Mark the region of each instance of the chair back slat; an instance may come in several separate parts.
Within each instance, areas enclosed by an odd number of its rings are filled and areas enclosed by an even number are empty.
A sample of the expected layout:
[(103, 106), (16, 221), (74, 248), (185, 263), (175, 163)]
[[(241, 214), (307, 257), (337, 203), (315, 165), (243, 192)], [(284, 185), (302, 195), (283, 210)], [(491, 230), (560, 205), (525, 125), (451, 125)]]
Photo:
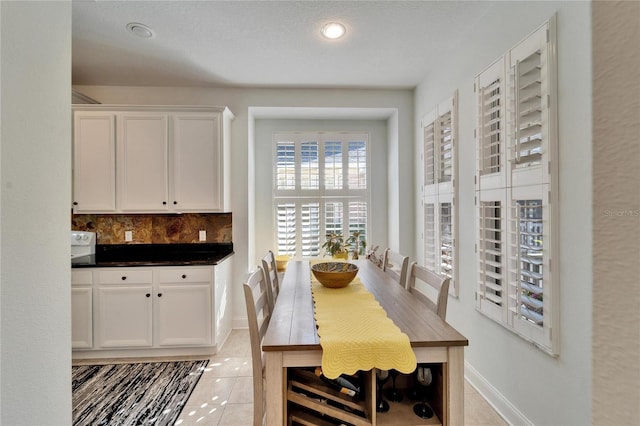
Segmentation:
[[(446, 320), (446, 315), (450, 278), (443, 275), (439, 275), (425, 267), (421, 266), (414, 262), (411, 266), (408, 281), (408, 289), (413, 295), (431, 308), (441, 319)], [(433, 289), (434, 296), (420, 289), (417, 285), (417, 281), (424, 283)]]
[(267, 254), (263, 257), (261, 261), (263, 270), (264, 270), (269, 289), (268, 295), (270, 299), (271, 308), (273, 311), (279, 292), (279, 279), (275, 257), (274, 253), (270, 249)]
[(265, 335), (271, 318), (272, 312), (266, 275), (262, 266), (258, 266), (243, 285), (250, 337), (253, 375), (254, 426), (262, 426), (265, 409), (264, 386), (263, 378), (264, 364), (261, 347), (262, 341)]
[(403, 255), (388, 248), (384, 251), (383, 260), (383, 271), (393, 278), (397, 283), (406, 288), (407, 284), (406, 280), (409, 263), (409, 257)]

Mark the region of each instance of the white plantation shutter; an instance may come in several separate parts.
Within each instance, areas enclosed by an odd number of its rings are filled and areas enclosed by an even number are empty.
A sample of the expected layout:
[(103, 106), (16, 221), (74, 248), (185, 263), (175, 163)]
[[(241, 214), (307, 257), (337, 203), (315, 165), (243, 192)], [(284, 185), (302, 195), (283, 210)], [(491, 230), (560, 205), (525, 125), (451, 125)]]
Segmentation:
[(478, 175), (476, 179), (477, 190), (484, 189), (500, 188), (505, 186), (506, 182), (503, 171), (505, 161), (505, 157), (504, 90), (504, 61), (500, 59), (476, 78), (475, 88), (476, 87), (478, 111), (477, 110), (478, 121), (476, 130), (477, 148), (477, 167)]
[[(435, 117), (422, 119), (428, 123), (424, 127), (423, 137), (424, 135), (424, 183), (425, 187), (430, 187), (436, 183), (435, 166), (435, 148), (436, 144), (435, 139)], [(431, 115), (435, 115), (435, 112)]]
[(277, 223), (276, 227), (278, 251), (280, 254), (295, 255), (296, 251), (296, 237), (297, 233), (296, 222), (296, 208), (295, 203), (280, 203), (276, 205), (276, 217)]
[(551, 302), (553, 298), (552, 289), (547, 287), (553, 282), (551, 278), (550, 254), (552, 241), (548, 228), (550, 221), (550, 212), (548, 200), (549, 187), (546, 185), (519, 187), (511, 189), (511, 203), (509, 213), (510, 230), (509, 235), (509, 319), (511, 324), (518, 333), (546, 347), (552, 347), (551, 332), (553, 319)]
[(316, 202), (309, 202), (307, 203), (301, 203), (300, 206), (299, 233), (301, 241), (301, 253), (303, 257), (314, 257), (319, 256), (320, 252), (319, 248), (321, 244), (320, 225), (320, 203)]
[(324, 146), (325, 152), (324, 156), (325, 160), (324, 170), (325, 176), (325, 188), (330, 189), (342, 189), (343, 185), (343, 166), (342, 143), (341, 141), (327, 141)]
[[(476, 175), (478, 231), (477, 241), (478, 275), (477, 306), (480, 311), (551, 354), (558, 354), (558, 333), (553, 334), (553, 327), (558, 325), (558, 305), (559, 285), (552, 275), (552, 261), (556, 248), (557, 223), (555, 219), (558, 202), (557, 177), (557, 127), (556, 116), (555, 19), (552, 19), (512, 49), (502, 58), (476, 78), (478, 110), (478, 125), (476, 131), (478, 157)], [(500, 80), (500, 108), (495, 111), (495, 84), (485, 84)], [(495, 140), (493, 131), (500, 129), (499, 137)]]
[(453, 262), (454, 258), (453, 245), (453, 237), (452, 228), (453, 230), (452, 214), (453, 206), (451, 202), (439, 202), (439, 242), (438, 246), (439, 250), (440, 269), (440, 273), (452, 279), (453, 279)]
[(430, 199), (424, 201), (424, 251), (425, 255), (424, 264), (428, 269), (435, 271), (436, 267), (437, 252), (436, 251), (436, 201), (437, 203), (436, 197), (430, 197)]
[(360, 232), (360, 237), (366, 241), (367, 232), (367, 203), (362, 201), (349, 201), (348, 204), (348, 214), (349, 234), (351, 235), (356, 231)]
[(478, 286), (477, 305), (480, 311), (492, 318), (499, 321), (506, 319), (506, 290), (505, 261), (506, 251), (504, 235), (505, 212), (504, 207), (504, 193), (494, 190), (479, 194), (477, 198), (478, 224), (477, 249), (478, 259)]
[(319, 145), (317, 141), (305, 141), (300, 144), (301, 157), (300, 162), (300, 186), (302, 190), (309, 190), (307, 189), (315, 190), (319, 189), (319, 149)]
[(513, 165), (516, 168), (521, 168), (541, 164), (542, 152), (542, 105), (541, 51), (537, 50), (521, 61), (516, 60), (510, 75), (513, 81), (513, 88), (510, 92), (513, 96), (512, 122), (514, 126)]
[(274, 204), (276, 212), (276, 237), (278, 254), (307, 257), (317, 257), (322, 255), (321, 247), (328, 233), (343, 233), (345, 239), (355, 231), (360, 231), (362, 238), (366, 238), (369, 193), (367, 171), (368, 156), (367, 152), (368, 134), (345, 132), (338, 133), (306, 132), (292, 132), (274, 134), (275, 167), (274, 176)]
[(283, 190), (291, 190), (295, 189), (296, 178), (295, 171), (295, 146), (294, 142), (285, 141), (277, 142), (277, 159), (275, 176), (276, 174), (276, 188)]
[(453, 166), (452, 162), (453, 156), (453, 143), (452, 120), (452, 111), (450, 110), (442, 113), (438, 118), (437, 126), (438, 132), (437, 138), (438, 148), (438, 183), (448, 182), (452, 182)]
[(326, 234), (333, 233), (337, 234), (339, 233), (343, 234), (344, 232), (343, 224), (344, 218), (343, 204), (340, 200), (335, 202), (324, 202), (324, 210), (325, 232)]
[(363, 189), (367, 189), (367, 158), (366, 145), (364, 140), (349, 140), (348, 145), (348, 188), (352, 190)]
[(550, 63), (547, 39), (547, 26), (541, 28), (520, 44), (509, 52), (508, 73), (510, 81), (509, 100), (510, 118), (508, 122), (509, 160), (510, 168), (509, 172), (510, 186), (532, 185), (551, 182), (548, 166), (550, 160), (550, 144), (553, 123), (550, 107), (552, 97), (551, 88), (553, 79), (549, 75)]
[(435, 272), (450, 277), (450, 293), (457, 295), (459, 291), (456, 276), (456, 244), (457, 220), (456, 197), (457, 190), (455, 185), (457, 160), (456, 156), (457, 150), (456, 142), (457, 138), (457, 91), (454, 96), (440, 103), (435, 110), (425, 115), (422, 120), (423, 132), (423, 199), (424, 229), (423, 233), (424, 249), (424, 265)]

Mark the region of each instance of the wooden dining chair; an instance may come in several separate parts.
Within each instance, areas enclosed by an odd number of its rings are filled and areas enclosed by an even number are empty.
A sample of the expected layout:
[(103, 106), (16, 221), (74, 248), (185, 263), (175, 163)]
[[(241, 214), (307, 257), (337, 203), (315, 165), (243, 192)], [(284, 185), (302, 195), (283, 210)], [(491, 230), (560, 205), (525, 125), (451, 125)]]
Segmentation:
[(243, 285), (247, 313), (250, 338), (253, 376), (253, 403), (254, 407), (253, 426), (262, 426), (265, 412), (264, 381), (264, 360), (261, 347), (263, 338), (266, 333), (272, 313), (271, 306), (269, 302), (268, 289), (268, 285), (265, 273), (262, 266), (258, 266), (257, 270), (252, 273)]
[(406, 288), (407, 286), (406, 280), (409, 263), (409, 257), (403, 255), (388, 248), (384, 251), (383, 260), (383, 271), (392, 277), (397, 283)]
[[(408, 289), (416, 298), (424, 303), (432, 309), (443, 321), (446, 320), (446, 315), (450, 278), (443, 275), (439, 275), (425, 267), (421, 266), (414, 262), (411, 266), (408, 281)], [(420, 282), (425, 283), (428, 287), (418, 284)]]
[(265, 273), (266, 279), (269, 289), (268, 296), (269, 294), (269, 302), (271, 305), (271, 310), (273, 310), (279, 293), (279, 279), (275, 257), (274, 253), (270, 249), (267, 254), (262, 258), (262, 266)]

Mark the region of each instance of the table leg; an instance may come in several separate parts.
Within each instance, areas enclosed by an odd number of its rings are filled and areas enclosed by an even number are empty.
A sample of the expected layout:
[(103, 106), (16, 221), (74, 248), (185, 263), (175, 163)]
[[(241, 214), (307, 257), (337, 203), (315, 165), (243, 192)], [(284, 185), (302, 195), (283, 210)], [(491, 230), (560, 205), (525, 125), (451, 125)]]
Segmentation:
[(286, 397), (284, 379), (283, 359), (282, 352), (275, 352), (269, 351), (264, 353), (265, 359), (265, 369), (266, 387), (265, 391), (266, 405), (266, 425), (285, 425), (284, 412), (284, 405), (286, 402)]
[(448, 377), (449, 401), (449, 415), (447, 424), (452, 425), (464, 425), (464, 347), (453, 346), (448, 348), (448, 367), (447, 371)]

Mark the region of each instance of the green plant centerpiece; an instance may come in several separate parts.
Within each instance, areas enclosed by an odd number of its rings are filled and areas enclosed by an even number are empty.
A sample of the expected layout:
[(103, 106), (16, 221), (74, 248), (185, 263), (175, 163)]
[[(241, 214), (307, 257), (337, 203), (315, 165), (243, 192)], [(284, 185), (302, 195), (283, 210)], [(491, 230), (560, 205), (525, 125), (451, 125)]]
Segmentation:
[(336, 259), (341, 258), (346, 259), (348, 255), (347, 245), (344, 240), (342, 233), (338, 232), (336, 233), (331, 233), (327, 234), (325, 243), (321, 247), (325, 249), (325, 255), (329, 255)]
[(351, 236), (347, 239), (346, 244), (349, 247), (353, 247), (352, 254), (352, 259), (358, 259), (360, 254), (361, 255), (365, 253), (366, 245), (366, 241), (364, 237), (360, 231), (354, 231)]
[(350, 236), (345, 240), (343, 235), (339, 232), (327, 234), (325, 243), (321, 246), (325, 251), (325, 255), (329, 255), (336, 259), (348, 259), (348, 253), (351, 252), (353, 259), (358, 259), (360, 255), (365, 253), (366, 243), (364, 237), (360, 231), (354, 231), (351, 236)]

